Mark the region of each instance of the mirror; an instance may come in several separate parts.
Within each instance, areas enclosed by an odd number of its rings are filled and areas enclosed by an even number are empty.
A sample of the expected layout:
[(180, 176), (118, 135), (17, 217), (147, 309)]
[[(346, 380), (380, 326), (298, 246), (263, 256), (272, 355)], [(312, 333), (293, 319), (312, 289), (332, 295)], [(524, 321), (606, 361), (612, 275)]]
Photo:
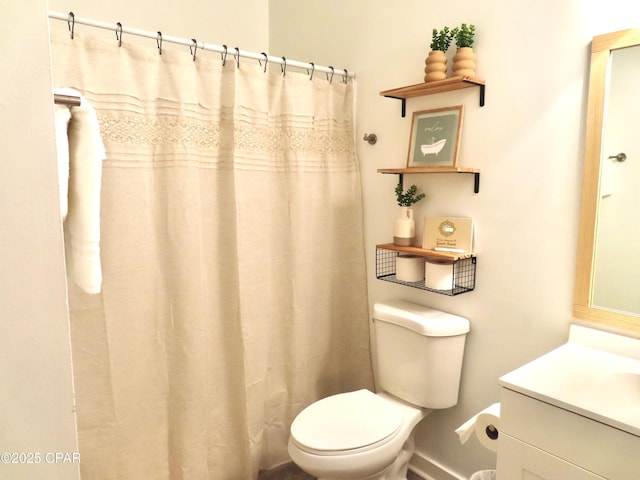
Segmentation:
[[(586, 130), (585, 154), (574, 299), (574, 315), (578, 318), (601, 323), (640, 333), (640, 253), (637, 247), (640, 236), (638, 217), (638, 180), (640, 176), (640, 159), (634, 127), (637, 123), (635, 117), (640, 100), (640, 93), (633, 86), (640, 68), (640, 29), (631, 29), (593, 37)], [(632, 132), (631, 140), (624, 140), (627, 129)], [(629, 106), (636, 106), (636, 111), (629, 114)], [(622, 161), (620, 153), (625, 153), (627, 158)]]

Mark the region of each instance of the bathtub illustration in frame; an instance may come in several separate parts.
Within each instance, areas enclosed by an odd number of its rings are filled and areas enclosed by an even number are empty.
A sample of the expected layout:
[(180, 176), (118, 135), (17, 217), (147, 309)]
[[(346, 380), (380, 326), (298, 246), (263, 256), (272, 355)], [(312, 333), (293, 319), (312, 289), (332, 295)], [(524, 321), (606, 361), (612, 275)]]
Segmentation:
[(413, 115), (407, 168), (444, 167), (456, 167), (459, 145), (463, 112), (463, 105), (416, 112)]

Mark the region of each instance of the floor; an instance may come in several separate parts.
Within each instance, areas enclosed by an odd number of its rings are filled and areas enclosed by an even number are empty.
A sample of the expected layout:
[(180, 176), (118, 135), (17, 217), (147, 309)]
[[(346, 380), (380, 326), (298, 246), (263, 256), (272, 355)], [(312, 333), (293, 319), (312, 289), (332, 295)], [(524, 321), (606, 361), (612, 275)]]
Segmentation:
[[(315, 478), (302, 471), (294, 464), (287, 464), (269, 471), (261, 471), (257, 480), (316, 480)], [(407, 480), (424, 480), (420, 477), (412, 472), (408, 472)]]
[(316, 480), (315, 478), (300, 470), (295, 464), (291, 463), (268, 471), (261, 471), (258, 477), (258, 480)]

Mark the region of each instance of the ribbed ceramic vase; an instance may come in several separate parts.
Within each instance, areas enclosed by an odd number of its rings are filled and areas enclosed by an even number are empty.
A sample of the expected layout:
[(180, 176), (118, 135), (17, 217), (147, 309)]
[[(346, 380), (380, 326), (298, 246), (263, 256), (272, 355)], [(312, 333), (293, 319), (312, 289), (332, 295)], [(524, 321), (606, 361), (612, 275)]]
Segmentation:
[(393, 241), (394, 245), (403, 246), (411, 246), (415, 235), (415, 223), (413, 215), (413, 209), (409, 207), (400, 207), (400, 216), (396, 220), (394, 226), (394, 234)]
[(475, 78), (476, 74), (476, 65), (475, 61), (476, 57), (471, 47), (462, 47), (457, 49), (457, 51), (453, 58), (452, 71), (452, 77), (460, 76), (464, 77)]
[(424, 81), (428, 82), (446, 79), (447, 59), (444, 51), (432, 50), (429, 53), (425, 61), (426, 66), (424, 71), (425, 71)]

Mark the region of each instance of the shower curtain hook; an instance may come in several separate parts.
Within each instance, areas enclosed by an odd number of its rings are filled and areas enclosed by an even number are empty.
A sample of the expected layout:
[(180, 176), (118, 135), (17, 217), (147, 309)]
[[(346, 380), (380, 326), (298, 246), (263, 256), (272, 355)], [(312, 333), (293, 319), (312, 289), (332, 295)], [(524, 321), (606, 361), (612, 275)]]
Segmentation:
[[(310, 81), (311, 79), (312, 81), (315, 70), (315, 64), (312, 62), (310, 62), (311, 67), (312, 67), (310, 75)], [(309, 73), (308, 69), (307, 72)]]
[(282, 62), (283, 62), (281, 66), (282, 75), (284, 76), (286, 75), (287, 61), (285, 57), (284, 56), (280, 58), (282, 58)]
[(117, 22), (116, 34), (116, 39), (118, 42), (118, 46), (121, 47), (122, 43), (122, 27), (123, 29), (121, 22)]
[(162, 35), (161, 31), (158, 31), (157, 34), (157, 46), (159, 53), (159, 55), (162, 55)]
[(75, 20), (75, 16), (74, 14), (71, 10), (69, 13), (67, 22), (70, 33), (70, 38), (74, 40)]
[[(263, 73), (266, 73), (266, 71), (268, 63), (268, 56), (265, 52), (261, 52), (261, 56), (262, 54), (264, 57), (265, 64), (264, 66)], [(262, 67), (262, 64), (260, 60), (258, 60), (259, 63)]]
[(348, 71), (347, 69), (343, 69), (344, 73), (343, 81), (346, 85), (348, 82)]
[(227, 54), (227, 45), (225, 45), (223, 44), (222, 46), (224, 50), (223, 51), (221, 54), (222, 64), (222, 66), (225, 66), (226, 62)]
[(240, 51), (238, 47), (234, 47), (235, 53), (234, 52), (234, 57), (236, 64), (236, 68), (239, 69), (240, 67)]
[(192, 38), (191, 41), (192, 41), (192, 45), (190, 47), (190, 51), (192, 55), (194, 61), (196, 60), (197, 42), (198, 41), (194, 38)]
[(331, 69), (331, 74), (330, 78), (327, 72), (327, 78), (330, 84), (332, 84), (332, 82), (335, 72), (335, 70), (333, 66), (330, 66), (327, 68)]

